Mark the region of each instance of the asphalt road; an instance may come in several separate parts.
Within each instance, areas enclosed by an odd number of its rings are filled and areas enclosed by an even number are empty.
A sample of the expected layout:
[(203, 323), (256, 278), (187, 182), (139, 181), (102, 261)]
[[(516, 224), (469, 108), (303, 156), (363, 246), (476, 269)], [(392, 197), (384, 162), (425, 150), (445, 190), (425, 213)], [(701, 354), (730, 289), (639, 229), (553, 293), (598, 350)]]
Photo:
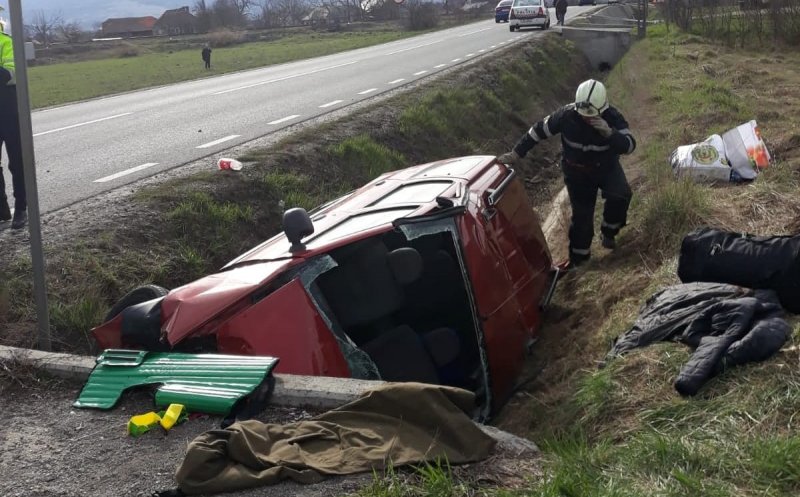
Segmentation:
[[(540, 33), (538, 29), (510, 32), (507, 24), (488, 20), (389, 43), (327, 56), (123, 94), (34, 112), (32, 117), (41, 212), (52, 211), (144, 177), (208, 156), (210, 164), (228, 148), (271, 133), (285, 127), (355, 103), (417, 80), (491, 52), (499, 56), (514, 43)], [(570, 7), (568, 18), (584, 11), (590, 7)], [(10, 179), (4, 166), (7, 184), (10, 191)], [(555, 23), (554, 11), (550, 8), (553, 27)]]

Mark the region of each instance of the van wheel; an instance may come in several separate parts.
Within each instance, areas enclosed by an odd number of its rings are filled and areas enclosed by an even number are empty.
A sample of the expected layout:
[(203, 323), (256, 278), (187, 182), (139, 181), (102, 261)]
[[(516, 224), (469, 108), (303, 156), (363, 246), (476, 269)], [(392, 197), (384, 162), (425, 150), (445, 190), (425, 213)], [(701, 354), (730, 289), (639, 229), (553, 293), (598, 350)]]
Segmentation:
[(514, 32), (515, 29), (514, 26), (509, 26), (509, 30), (510, 32)]
[(158, 285), (148, 284), (136, 288), (121, 298), (118, 302), (114, 304), (108, 312), (104, 321), (109, 321), (115, 317), (129, 306), (138, 304), (161, 297), (167, 296), (168, 290)]

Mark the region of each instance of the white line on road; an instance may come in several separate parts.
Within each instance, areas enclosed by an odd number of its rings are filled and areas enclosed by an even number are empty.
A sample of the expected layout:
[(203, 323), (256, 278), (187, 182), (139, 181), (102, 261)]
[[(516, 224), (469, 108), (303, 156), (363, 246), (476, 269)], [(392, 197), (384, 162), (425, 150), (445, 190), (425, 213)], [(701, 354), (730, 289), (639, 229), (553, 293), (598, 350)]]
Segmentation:
[(465, 56), (466, 57), (470, 57), (475, 55), (474, 53), (470, 53)]
[(418, 76), (424, 74), (428, 72), (427, 70), (421, 70), (423, 71), (419, 71), (413, 74), (414, 76)]
[(230, 135), (225, 137), (196, 147), (198, 149), (208, 148), (233, 139), (237, 138), (242, 135)]
[(371, 88), (357, 93), (360, 95), (364, 95), (373, 92), (377, 90), (377, 88)]
[(37, 133), (33, 135), (35, 137), (66, 130), (90, 124), (92, 124), (117, 118), (133, 114), (130, 112), (120, 114), (107, 117), (94, 120), (76, 124), (64, 127)]
[(158, 163), (146, 163), (139, 166), (134, 167), (112, 175), (101, 178), (94, 181), (96, 183), (102, 183), (114, 180), (119, 178), (151, 167), (160, 164)]
[(240, 90), (247, 89), (267, 84), (269, 84), (295, 78), (313, 74), (328, 70), (351, 65), (359, 62), (358, 60), (336, 65), (296, 74), (284, 77), (260, 82), (240, 87), (225, 90), (213, 93), (213, 95), (218, 95)]
[(266, 123), (269, 125), (273, 125), (282, 123), (300, 117), (300, 115), (292, 115), (276, 120)]
[(489, 48), (492, 49), (496, 48), (497, 45), (493, 45)]
[(396, 84), (405, 80), (405, 78), (400, 78), (395, 80), (394, 80), (387, 83), (388, 84)]
[(406, 48), (387, 53), (387, 54), (384, 55), (392, 55), (403, 52), (411, 50), (428, 46), (429, 46), (440, 42), (444, 40), (437, 40), (431, 42)]
[(506, 43), (506, 41), (503, 41), (498, 44), (498, 45), (502, 45)]
[(473, 34), (481, 32), (486, 31), (493, 28), (486, 28), (482, 29), (466, 33), (457, 36), (460, 37), (467, 36)]
[(319, 106), (319, 108), (326, 108), (340, 103), (344, 101), (342, 100), (335, 100)]
[(454, 60), (453, 58), (451, 62), (457, 62), (461, 60), (461, 58), (455, 58)]
[(433, 67), (436, 69), (440, 68), (443, 67), (444, 67), (448, 64), (439, 64)]
[(478, 52), (478, 53), (482, 53), (485, 52), (485, 49), (480, 49)]

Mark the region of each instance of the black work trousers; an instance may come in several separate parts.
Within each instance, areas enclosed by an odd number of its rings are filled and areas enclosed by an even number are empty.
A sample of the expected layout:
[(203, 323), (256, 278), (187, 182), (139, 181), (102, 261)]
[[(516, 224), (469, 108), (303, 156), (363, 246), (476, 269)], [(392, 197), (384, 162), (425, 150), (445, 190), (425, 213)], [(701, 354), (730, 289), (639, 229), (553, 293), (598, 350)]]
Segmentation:
[(598, 189), (604, 200), (603, 220), (600, 228), (603, 234), (614, 237), (627, 222), (627, 213), (632, 196), (632, 192), (622, 168), (618, 161), (612, 163), (593, 166), (582, 166), (563, 161), (562, 168), (572, 210), (572, 216), (569, 232), (570, 258), (576, 262), (588, 259), (591, 253), (590, 248), (594, 233), (594, 215)]
[[(21, 139), (19, 126), (16, 91), (15, 86), (0, 86), (0, 149), (4, 144), (8, 159), (8, 168), (12, 177), (14, 199), (14, 206), (15, 210), (25, 210), (27, 206), (23, 168)], [(6, 200), (6, 185), (2, 174), (0, 174), (0, 200)]]

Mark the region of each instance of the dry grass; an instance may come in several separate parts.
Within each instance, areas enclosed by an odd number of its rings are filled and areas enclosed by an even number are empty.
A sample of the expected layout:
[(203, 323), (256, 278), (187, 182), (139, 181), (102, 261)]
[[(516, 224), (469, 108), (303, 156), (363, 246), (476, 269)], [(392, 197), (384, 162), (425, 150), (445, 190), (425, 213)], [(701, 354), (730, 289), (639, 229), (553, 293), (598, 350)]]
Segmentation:
[[(800, 225), (800, 136), (786, 109), (800, 110), (800, 53), (747, 54), (716, 46), (695, 37), (669, 34), (653, 29), (652, 38), (635, 46), (609, 78), (610, 95), (631, 123), (640, 145), (636, 154), (623, 162), (636, 194), (629, 225), (621, 236), (622, 247), (611, 253), (593, 247), (594, 260), (583, 270), (562, 280), (530, 367), (533, 378), (497, 419), (501, 427), (529, 437), (545, 449), (545, 477), (532, 485), (525, 495), (660, 496), (707, 495), (711, 496), (796, 495), (800, 492), (800, 457), (796, 413), (800, 409), (799, 320), (794, 318), (795, 336), (779, 355), (766, 362), (733, 369), (712, 380), (694, 399), (680, 398), (671, 383), (690, 351), (682, 345), (664, 343), (639, 350), (598, 369), (614, 338), (631, 327), (645, 298), (664, 286), (677, 283), (676, 268), (679, 243), (688, 230), (703, 224), (764, 235), (794, 233)], [(676, 146), (704, 140), (709, 134), (724, 131), (750, 119), (756, 119), (776, 162), (752, 184), (713, 186), (674, 181), (666, 157)]]

